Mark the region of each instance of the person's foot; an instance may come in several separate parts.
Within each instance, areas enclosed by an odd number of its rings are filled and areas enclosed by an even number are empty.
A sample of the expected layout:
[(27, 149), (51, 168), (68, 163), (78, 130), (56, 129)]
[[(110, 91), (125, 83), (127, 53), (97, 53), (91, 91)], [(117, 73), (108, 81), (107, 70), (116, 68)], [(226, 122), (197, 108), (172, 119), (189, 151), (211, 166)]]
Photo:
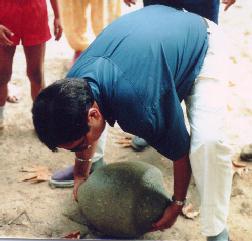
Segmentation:
[(215, 236), (211, 236), (207, 237), (207, 241), (230, 241), (227, 229), (225, 228), (221, 233)]
[(137, 136), (134, 136), (132, 139), (131, 145), (134, 150), (137, 151), (141, 151), (148, 146), (148, 144), (144, 139)]
[(243, 161), (252, 162), (252, 144), (251, 144), (244, 146), (241, 151), (240, 156), (241, 160)]
[[(74, 185), (74, 177), (73, 173), (74, 169), (74, 166), (73, 165), (68, 167), (63, 170), (56, 171), (52, 176), (49, 182), (50, 185), (54, 187), (64, 188), (67, 187), (73, 187)], [(92, 163), (92, 165), (90, 173), (94, 172), (94, 171), (103, 166), (106, 165), (102, 157), (101, 159), (97, 161)]]
[(8, 84), (8, 92), (7, 101), (10, 103), (18, 103), (20, 98), (20, 96), (18, 95), (20, 95), (18, 87), (12, 84)]

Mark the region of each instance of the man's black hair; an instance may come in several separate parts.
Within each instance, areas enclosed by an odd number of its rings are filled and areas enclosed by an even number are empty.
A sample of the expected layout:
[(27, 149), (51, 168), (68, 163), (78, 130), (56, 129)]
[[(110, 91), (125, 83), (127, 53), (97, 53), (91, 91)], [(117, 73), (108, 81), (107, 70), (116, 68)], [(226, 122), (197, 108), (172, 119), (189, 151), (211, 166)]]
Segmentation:
[(50, 85), (40, 92), (33, 104), (32, 112), (33, 116), (33, 123), (37, 134), (40, 140), (52, 150), (55, 151), (60, 144), (64, 144), (79, 139), (89, 131), (89, 127), (87, 124), (87, 117), (88, 111), (95, 101), (89, 84), (86, 79), (68, 78), (65, 79), (59, 80)]

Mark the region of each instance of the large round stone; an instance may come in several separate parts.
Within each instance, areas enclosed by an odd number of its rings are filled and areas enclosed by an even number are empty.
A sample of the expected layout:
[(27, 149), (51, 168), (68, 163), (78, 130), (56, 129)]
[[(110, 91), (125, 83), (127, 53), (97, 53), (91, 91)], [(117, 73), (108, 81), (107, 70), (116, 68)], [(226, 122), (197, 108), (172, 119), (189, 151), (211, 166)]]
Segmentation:
[(162, 174), (160, 170), (152, 165), (137, 161), (129, 161), (127, 162), (121, 162), (110, 164), (99, 169), (92, 174), (85, 183), (81, 185), (78, 191), (78, 202), (80, 207), (88, 222), (103, 234), (111, 237), (130, 238), (137, 237), (147, 232), (151, 229), (153, 223), (160, 219), (165, 209), (171, 203), (170, 199), (164, 190)]

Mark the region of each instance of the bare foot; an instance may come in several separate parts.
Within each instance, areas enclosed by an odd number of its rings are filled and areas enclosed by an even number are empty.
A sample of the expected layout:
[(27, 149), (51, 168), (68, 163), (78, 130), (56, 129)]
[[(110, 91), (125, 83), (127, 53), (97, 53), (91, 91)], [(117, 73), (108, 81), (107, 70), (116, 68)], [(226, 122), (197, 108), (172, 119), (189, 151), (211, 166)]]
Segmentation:
[(19, 96), (20, 92), (19, 94), (19, 90), (18, 87), (12, 84), (8, 84), (8, 92), (7, 101), (10, 103), (18, 103), (20, 99)]

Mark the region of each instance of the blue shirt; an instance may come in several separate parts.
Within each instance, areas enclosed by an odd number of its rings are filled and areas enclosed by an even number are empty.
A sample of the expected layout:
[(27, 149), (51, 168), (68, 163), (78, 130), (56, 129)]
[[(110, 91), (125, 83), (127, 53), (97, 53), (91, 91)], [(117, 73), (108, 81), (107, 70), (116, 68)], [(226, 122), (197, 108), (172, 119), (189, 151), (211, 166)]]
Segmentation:
[(203, 19), (196, 14), (188, 13), (164, 6), (157, 5), (144, 8), (121, 17), (106, 28), (80, 57), (70, 71), (66, 77), (73, 77), (88, 78), (95, 98), (107, 122), (113, 126), (116, 120), (123, 130), (143, 138), (159, 152), (168, 158), (175, 160), (188, 153), (190, 142), (189, 134), (186, 129), (180, 102), (187, 96), (202, 65), (208, 45), (207, 30)]

